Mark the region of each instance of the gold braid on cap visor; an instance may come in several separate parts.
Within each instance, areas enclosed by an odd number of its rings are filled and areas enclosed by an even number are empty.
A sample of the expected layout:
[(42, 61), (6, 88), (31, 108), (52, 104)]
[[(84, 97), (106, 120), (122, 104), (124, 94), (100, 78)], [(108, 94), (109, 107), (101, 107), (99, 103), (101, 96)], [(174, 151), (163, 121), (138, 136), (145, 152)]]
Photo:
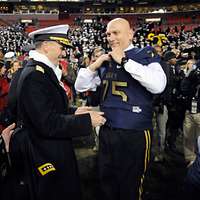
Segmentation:
[(70, 41), (68, 39), (61, 37), (50, 36), (49, 39), (52, 40), (57, 41), (57, 42), (67, 46), (72, 47), (72, 45)]

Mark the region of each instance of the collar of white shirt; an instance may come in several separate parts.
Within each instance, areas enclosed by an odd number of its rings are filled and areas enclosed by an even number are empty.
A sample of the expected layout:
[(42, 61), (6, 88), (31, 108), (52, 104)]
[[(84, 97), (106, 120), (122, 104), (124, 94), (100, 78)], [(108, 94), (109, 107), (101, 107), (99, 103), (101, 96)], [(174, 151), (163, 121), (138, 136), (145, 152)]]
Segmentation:
[(31, 50), (29, 53), (29, 58), (31, 58), (35, 60), (36, 61), (41, 62), (45, 64), (51, 68), (52, 68), (56, 76), (59, 81), (61, 80), (62, 72), (62, 71), (59, 67), (54, 65), (46, 56), (40, 53), (35, 50)]
[(123, 51), (127, 51), (133, 48), (134, 48), (133, 44), (131, 44)]

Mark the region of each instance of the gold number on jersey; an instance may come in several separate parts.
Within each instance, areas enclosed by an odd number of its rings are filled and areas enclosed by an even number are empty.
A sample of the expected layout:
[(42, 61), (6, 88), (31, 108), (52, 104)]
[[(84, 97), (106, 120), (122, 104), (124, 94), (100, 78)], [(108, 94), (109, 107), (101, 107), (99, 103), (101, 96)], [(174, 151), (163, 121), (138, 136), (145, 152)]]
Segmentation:
[[(128, 83), (127, 85), (127, 82), (116, 81), (112, 81), (112, 94), (118, 96), (119, 96), (123, 99), (121, 100), (126, 102), (128, 101), (128, 97), (125, 92), (119, 89), (119, 87), (127, 87)], [(104, 89), (103, 94), (103, 100), (104, 102), (109, 86), (109, 81), (107, 80), (103, 80)]]

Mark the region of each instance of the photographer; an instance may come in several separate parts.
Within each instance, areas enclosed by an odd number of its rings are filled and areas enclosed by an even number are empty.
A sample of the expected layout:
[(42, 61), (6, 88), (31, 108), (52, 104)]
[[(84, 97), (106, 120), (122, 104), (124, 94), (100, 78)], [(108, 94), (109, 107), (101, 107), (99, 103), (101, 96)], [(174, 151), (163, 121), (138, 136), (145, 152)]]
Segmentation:
[(181, 84), (181, 88), (182, 92), (186, 99), (186, 110), (184, 123), (183, 128), (184, 136), (183, 140), (184, 152), (185, 159), (188, 165), (188, 166), (192, 164), (196, 157), (196, 145), (196, 140), (200, 134), (200, 61), (198, 61), (196, 65), (197, 66), (193, 66), (193, 69), (183, 80)]

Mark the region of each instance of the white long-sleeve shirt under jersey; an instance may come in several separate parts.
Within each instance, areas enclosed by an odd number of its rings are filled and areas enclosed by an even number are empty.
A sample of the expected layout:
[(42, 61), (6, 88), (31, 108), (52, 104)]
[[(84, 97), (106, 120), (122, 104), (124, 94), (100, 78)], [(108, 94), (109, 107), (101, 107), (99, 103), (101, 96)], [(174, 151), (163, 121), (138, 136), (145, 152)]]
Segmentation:
[[(143, 65), (133, 60), (129, 59), (127, 63), (124, 65), (124, 69), (131, 74), (132, 77), (136, 80), (150, 92), (154, 94), (157, 94), (162, 92), (165, 88), (167, 81), (166, 76), (160, 64), (156, 62), (151, 63), (147, 65)], [(80, 92), (88, 91), (88, 90), (92, 91), (96, 91), (97, 86), (100, 85), (101, 81), (100, 77), (98, 75), (97, 71), (94, 72), (89, 69), (89, 67), (87, 68), (81, 68), (79, 71), (77, 78), (75, 82), (75, 89)], [(125, 51), (129, 50), (134, 47), (132, 46), (134, 45), (130, 45)]]

